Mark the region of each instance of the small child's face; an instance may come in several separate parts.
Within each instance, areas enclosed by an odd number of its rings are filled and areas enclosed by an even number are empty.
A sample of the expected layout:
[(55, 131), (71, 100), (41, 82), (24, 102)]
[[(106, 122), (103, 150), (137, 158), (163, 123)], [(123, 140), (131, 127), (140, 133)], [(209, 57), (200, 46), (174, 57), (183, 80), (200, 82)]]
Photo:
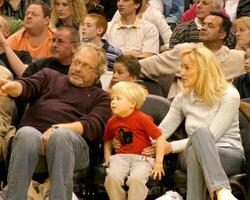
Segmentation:
[(113, 72), (113, 76), (111, 81), (111, 85), (113, 85), (121, 81), (135, 81), (136, 79), (135, 77), (130, 75), (129, 71), (127, 69), (124, 65), (123, 63), (115, 63), (114, 66)]
[(92, 39), (96, 38), (98, 35), (98, 28), (96, 26), (95, 20), (93, 18), (86, 16), (84, 20), (84, 22), (81, 29), (82, 33), (82, 38), (85, 39), (91, 40)]
[(246, 72), (250, 73), (250, 48), (247, 48), (246, 52), (245, 53), (245, 62), (244, 67)]
[(135, 107), (135, 103), (129, 99), (125, 96), (121, 94), (111, 93), (111, 109), (114, 114), (121, 117), (125, 117), (129, 115), (134, 109)]

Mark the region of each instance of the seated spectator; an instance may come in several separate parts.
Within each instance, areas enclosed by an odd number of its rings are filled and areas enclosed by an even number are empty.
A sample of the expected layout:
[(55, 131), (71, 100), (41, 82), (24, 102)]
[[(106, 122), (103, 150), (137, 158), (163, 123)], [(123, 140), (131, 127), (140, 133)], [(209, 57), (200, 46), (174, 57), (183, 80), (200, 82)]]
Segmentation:
[[(79, 47), (74, 56), (68, 75), (62, 74), (54, 70), (48, 69), (43, 69), (31, 77), (21, 78), (16, 81), (0, 80), (0, 90), (1, 94), (6, 94), (18, 100), (23, 100), (27, 102), (32, 102), (30, 106), (26, 111), (20, 124), (20, 126), (13, 141), (9, 169), (7, 199), (27, 199), (27, 191), (33, 174), (36, 169), (43, 172), (48, 170), (50, 181), (50, 190), (49, 199), (71, 200), (73, 189), (73, 174), (74, 170), (82, 169), (88, 166), (89, 160), (89, 145), (94, 141), (102, 138), (102, 135), (106, 122), (111, 115), (110, 104), (110, 97), (108, 93), (95, 86), (95, 82), (105, 70), (107, 66), (107, 62), (105, 54), (103, 50), (91, 44), (86, 44)], [(36, 168), (38, 163), (47, 163), (47, 166), (41, 164)]]
[(81, 29), (82, 41), (85, 42), (89, 42), (93, 43), (98, 46), (103, 48), (105, 50), (108, 61), (108, 66), (109, 70), (112, 70), (113, 68), (114, 63), (117, 57), (121, 55), (121, 50), (112, 46), (109, 43), (106, 39), (102, 39), (102, 37), (105, 33), (107, 29), (108, 24), (106, 18), (100, 14), (90, 13), (91, 14), (87, 14), (84, 20), (84, 22)]
[(148, 57), (153, 55), (159, 52), (159, 37), (157, 29), (154, 25), (148, 22), (137, 17), (136, 15), (139, 11), (143, 0), (118, 0), (117, 3), (118, 10), (121, 16), (117, 21), (113, 21), (109, 22), (108, 27), (106, 34), (106, 38), (110, 43), (112, 45), (122, 50), (123, 54), (129, 54), (139, 58)]
[[(187, 9), (183, 14), (181, 18), (181, 22), (183, 23), (184, 22), (188, 22), (194, 20), (196, 17), (196, 10), (197, 2), (193, 3), (191, 6), (190, 4), (190, 8)], [(226, 9), (223, 8), (219, 9), (221, 13), (222, 13), (227, 16), (228, 15), (225, 10)], [(222, 0), (224, 1), (226, 0)]]
[(181, 71), (183, 91), (175, 97), (167, 114), (158, 127), (164, 132), (166, 139), (170, 137), (185, 118), (185, 129), (189, 138), (170, 142), (166, 145), (165, 154), (174, 153), (182, 153), (180, 156), (180, 164), (181, 168), (187, 171), (187, 200), (207, 200), (206, 193), (208, 188), (210, 198), (220, 200), (237, 200), (231, 192), (230, 184), (227, 176), (238, 174), (243, 170), (245, 163), (245, 157), (240, 135), (239, 122), (239, 111), (240, 99), (239, 94), (235, 88), (226, 81), (222, 71), (212, 52), (204, 47), (196, 47), (185, 49), (182, 53), (181, 58), (182, 66)]
[(249, 45), (245, 52), (245, 63), (244, 68), (246, 73), (236, 78), (233, 82), (233, 83), (239, 92), (240, 94), (241, 99), (248, 98), (250, 98), (250, 42)]
[[(203, 44), (205, 46), (213, 52), (220, 64), (225, 76), (226, 80), (230, 81), (234, 78), (244, 73), (244, 52), (234, 49), (230, 49), (224, 45), (224, 40), (230, 32), (231, 22), (229, 18), (220, 13), (211, 13), (203, 19), (203, 24), (201, 29), (199, 32), (199, 39)], [(182, 86), (180, 76), (181, 67), (180, 58), (180, 51), (185, 48), (189, 47), (191, 45), (193, 46), (194, 44), (187, 43), (183, 43), (175, 46), (173, 50), (167, 51), (157, 55), (147, 58), (140, 60), (141, 67), (141, 72), (143, 76), (150, 77), (160, 77), (166, 75), (175, 75), (176, 78), (172, 84), (169, 93), (168, 97), (170, 98), (174, 96), (180, 92)], [(200, 44), (196, 44), (199, 46)]]
[(25, 12), (27, 8), (31, 3), (35, 2), (35, 0), (21, 0), (17, 1), (13, 0), (6, 0), (2, 1), (4, 2), (2, 6), (0, 6), (1, 8), (1, 14), (15, 19), (19, 19), (24, 20), (25, 14)]
[[(107, 124), (103, 139), (104, 139), (104, 156), (107, 175), (105, 181), (104, 185), (110, 200), (127, 199), (136, 199), (141, 200), (146, 199), (148, 191), (146, 183), (151, 174), (155, 180), (158, 176), (160, 180), (163, 174), (164, 176), (163, 164), (165, 140), (161, 132), (153, 122), (152, 118), (139, 110), (145, 99), (145, 94), (143, 88), (135, 83), (129, 82), (119, 82), (112, 87), (111, 92), (111, 108), (114, 115), (109, 120)], [(153, 145), (150, 138), (156, 140), (156, 159), (143, 155), (143, 148)], [(112, 155), (112, 150), (113, 148), (112, 141), (114, 137), (119, 141), (121, 145), (115, 155)], [(129, 187), (127, 194), (123, 188), (124, 184)]]
[[(200, 41), (199, 38), (199, 31), (201, 28), (204, 20), (206, 16), (207, 16), (212, 12), (218, 12), (222, 8), (224, 3), (223, 0), (199, 0), (197, 1), (196, 2), (196, 18), (193, 20), (186, 23), (182, 23), (177, 26), (173, 32), (170, 41), (170, 48), (172, 48), (176, 45), (181, 43), (190, 42), (197, 43)], [(225, 45), (229, 47), (230, 48), (234, 49), (234, 48), (236, 44), (235, 37), (231, 31), (227, 38), (225, 38)]]
[(82, 1), (76, 0), (53, 0), (51, 8), (51, 14), (49, 26), (53, 29), (59, 26), (63, 25), (74, 26), (78, 29), (79, 29), (79, 25), (83, 23), (84, 18), (87, 13), (87, 9), (85, 5), (85, 1), (83, 0)]
[(3, 15), (6, 20), (8, 20), (8, 23), (10, 27), (10, 34), (12, 34), (19, 30), (23, 27), (23, 21), (21, 19), (17, 19), (4, 15), (3, 10), (4, 10), (3, 6), (4, 8), (4, 2), (5, 2), (4, 0), (0, 0), (0, 14)]
[[(8, 37), (10, 34), (10, 30), (8, 22), (4, 17), (0, 16), (0, 59), (3, 63), (4, 61), (5, 66), (11, 71), (14, 76), (16, 76), (14, 72), (14, 71), (11, 66), (12, 60), (9, 63), (8, 57), (5, 52), (4, 46), (5, 38), (9, 38)], [(19, 59), (25, 64), (30, 64), (32, 61), (32, 59), (29, 53), (30, 52), (24, 51), (14, 51), (14, 52), (18, 58)], [(11, 57), (10, 59), (12, 59)], [(2, 41), (4, 42), (1, 42)]]
[(233, 26), (235, 30), (236, 40), (237, 41), (236, 48), (239, 49), (246, 51), (245, 50), (247, 49), (250, 42), (250, 17), (242, 17), (237, 19), (233, 22)]
[(12, 35), (8, 38), (8, 42), (13, 50), (23, 50), (27, 51), (31, 54), (32, 58), (45, 58), (51, 56), (50, 47), (51, 46), (52, 30), (48, 27), (50, 14), (50, 8), (46, 3), (38, 1), (30, 4), (27, 9), (25, 13), (24, 24), (24, 29), (21, 30)]
[(63, 27), (58, 27), (55, 31), (52, 36), (52, 44), (50, 49), (51, 57), (47, 58), (40, 59), (32, 62), (31, 64), (27, 66), (16, 57), (8, 43), (0, 34), (0, 39), (2, 47), (5, 51), (5, 52), (13, 70), (17, 76), (30, 76), (44, 68), (48, 68), (53, 69), (61, 73), (66, 74), (68, 73), (69, 65), (71, 64), (73, 55), (80, 41), (78, 30), (71, 26), (61, 26)]
[[(16, 106), (14, 100), (8, 96), (0, 96), (0, 162), (5, 164), (5, 169), (6, 175), (7, 177), (8, 157), (8, 151), (10, 139), (15, 135), (15, 130), (16, 130), (14, 126), (12, 126), (12, 123), (16, 109)], [(13, 76), (12, 74), (7, 68), (0, 65), (0, 78), (2, 79), (9, 80), (13, 80)], [(1, 175), (3, 175), (4, 171), (1, 171)]]
[(118, 57), (115, 62), (113, 72), (113, 76), (111, 80), (110, 87), (121, 81), (137, 81), (139, 78), (141, 70), (141, 66), (138, 60), (138, 59), (133, 56), (129, 55), (122, 55)]
[[(160, 48), (161, 50), (160, 49), (161, 52), (166, 51), (169, 47), (169, 43), (172, 32), (164, 17), (159, 11), (154, 8), (149, 4), (149, 0), (142, 0), (142, 4), (138, 13), (137, 16), (138, 17), (151, 23), (155, 25), (159, 33), (161, 39), (163, 43)], [(118, 21), (121, 16), (117, 10), (112, 20), (113, 21)]]

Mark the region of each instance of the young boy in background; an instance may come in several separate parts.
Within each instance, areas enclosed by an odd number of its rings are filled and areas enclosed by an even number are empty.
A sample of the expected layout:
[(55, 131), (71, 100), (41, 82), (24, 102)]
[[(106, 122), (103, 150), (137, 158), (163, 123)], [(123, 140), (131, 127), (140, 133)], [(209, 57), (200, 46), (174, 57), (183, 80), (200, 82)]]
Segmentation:
[(103, 48), (105, 50), (108, 61), (108, 69), (111, 70), (113, 69), (113, 65), (117, 57), (121, 55), (122, 53), (120, 49), (116, 48), (109, 44), (107, 40), (103, 39), (102, 38), (106, 31), (108, 26), (107, 21), (105, 17), (99, 14), (93, 13), (91, 13), (86, 15), (83, 25), (81, 27), (81, 32), (82, 42), (89, 42), (93, 43), (98, 46)]
[(115, 84), (121, 81), (137, 81), (139, 78), (141, 70), (141, 66), (137, 58), (131, 55), (120, 55), (116, 60), (114, 64), (113, 72), (113, 76), (110, 85), (111, 87)]
[[(133, 82), (120, 82), (111, 87), (111, 108), (114, 115), (110, 119), (107, 124), (103, 139), (104, 139), (104, 157), (105, 161), (104, 165), (109, 168), (106, 169), (107, 174), (104, 185), (109, 196), (110, 200), (129, 199), (133, 199), (142, 200), (146, 199), (148, 190), (146, 184), (149, 176), (152, 175), (155, 180), (159, 175), (160, 180), (163, 174), (164, 176), (163, 163), (165, 144), (165, 139), (159, 128), (154, 124), (152, 118), (139, 110), (145, 99), (145, 91), (141, 86)], [(152, 145), (151, 138), (156, 140), (156, 159), (151, 158), (143, 155), (143, 149)], [(113, 146), (112, 143), (113, 138), (115, 138), (121, 143), (121, 147), (117, 151), (115, 155), (111, 155)], [(126, 185), (129, 187), (126, 199), (126, 193), (123, 189), (125, 178), (127, 178)]]

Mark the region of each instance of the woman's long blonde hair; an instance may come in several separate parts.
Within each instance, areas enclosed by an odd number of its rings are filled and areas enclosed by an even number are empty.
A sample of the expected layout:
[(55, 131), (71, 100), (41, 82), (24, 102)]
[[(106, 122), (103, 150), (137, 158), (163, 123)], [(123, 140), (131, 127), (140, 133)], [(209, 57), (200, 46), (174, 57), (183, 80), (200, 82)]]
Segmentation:
[[(72, 14), (73, 24), (71, 25), (78, 25), (82, 24), (84, 19), (88, 12), (87, 11), (86, 4), (86, 0), (66, 0), (69, 2)], [(56, 6), (57, 0), (53, 0), (51, 8), (52, 10), (51, 9), (50, 26), (51, 28), (55, 28), (59, 20), (57, 11)]]
[(209, 106), (211, 106), (215, 104), (224, 93), (225, 90), (228, 84), (222, 71), (220, 65), (217, 61), (216, 58), (210, 50), (205, 47), (200, 47), (194, 46), (194, 47), (183, 50), (182, 54), (182, 58), (183, 57), (187, 55), (192, 60), (194, 65), (197, 66), (198, 70), (198, 78), (196, 83), (195, 88), (186, 88), (182, 91), (185, 96), (189, 94), (194, 90), (196, 96), (205, 103)]

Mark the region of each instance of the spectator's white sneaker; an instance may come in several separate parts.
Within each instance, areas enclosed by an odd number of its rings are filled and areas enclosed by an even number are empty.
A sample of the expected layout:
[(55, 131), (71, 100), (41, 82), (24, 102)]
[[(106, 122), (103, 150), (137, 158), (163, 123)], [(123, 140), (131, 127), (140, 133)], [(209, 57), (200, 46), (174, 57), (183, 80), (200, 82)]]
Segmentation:
[(79, 200), (77, 196), (76, 196), (74, 192), (73, 192), (72, 196), (72, 200)]
[(182, 196), (177, 193), (178, 192), (171, 191), (167, 191), (165, 194), (157, 198), (156, 200), (183, 200), (183, 198), (181, 197)]
[(237, 198), (235, 198), (230, 190), (225, 188), (223, 188), (218, 191), (217, 192), (217, 200), (237, 200)]

